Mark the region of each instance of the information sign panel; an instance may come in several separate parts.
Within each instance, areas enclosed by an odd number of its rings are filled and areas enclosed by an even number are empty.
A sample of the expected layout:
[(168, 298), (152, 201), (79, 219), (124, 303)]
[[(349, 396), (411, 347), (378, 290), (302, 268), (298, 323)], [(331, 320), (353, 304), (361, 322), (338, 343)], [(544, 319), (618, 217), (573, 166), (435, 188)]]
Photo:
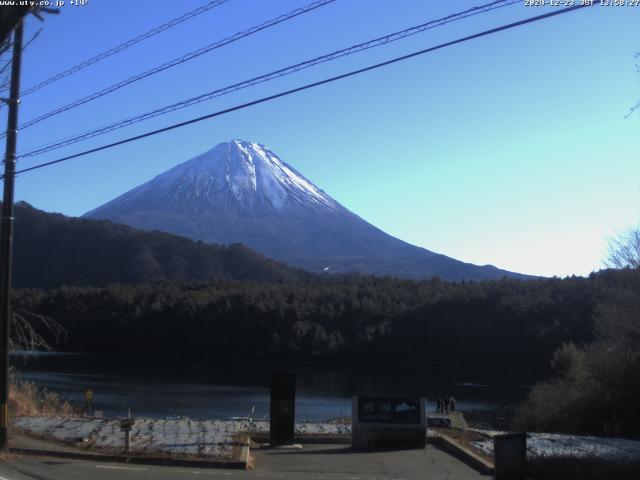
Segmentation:
[(358, 422), (365, 423), (396, 424), (420, 424), (421, 420), (420, 399), (408, 397), (395, 398), (381, 397), (358, 397)]

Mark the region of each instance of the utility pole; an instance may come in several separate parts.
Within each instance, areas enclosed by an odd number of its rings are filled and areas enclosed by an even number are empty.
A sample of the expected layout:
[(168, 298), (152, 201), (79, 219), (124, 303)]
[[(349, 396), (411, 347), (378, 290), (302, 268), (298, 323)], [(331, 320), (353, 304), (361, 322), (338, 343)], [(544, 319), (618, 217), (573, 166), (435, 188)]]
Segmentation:
[(23, 34), (23, 21), (19, 21), (14, 31), (14, 39), (10, 91), (10, 97), (7, 101), (8, 105), (8, 115), (6, 145), (4, 164), (4, 185), (2, 211), (2, 220), (0, 234), (0, 296), (0, 449), (5, 450), (8, 446), (8, 400), (9, 378), (9, 338), (11, 318), (11, 282), (14, 210), (14, 190), (17, 136), (21, 61)]

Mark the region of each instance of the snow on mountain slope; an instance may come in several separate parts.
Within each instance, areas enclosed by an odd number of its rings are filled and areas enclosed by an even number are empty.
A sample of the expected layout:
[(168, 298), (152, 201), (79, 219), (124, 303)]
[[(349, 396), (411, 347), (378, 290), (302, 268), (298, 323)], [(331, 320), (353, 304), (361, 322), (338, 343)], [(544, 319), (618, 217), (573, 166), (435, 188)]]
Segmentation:
[(208, 204), (215, 205), (221, 201), (227, 202), (233, 200), (246, 209), (255, 210), (267, 209), (280, 210), (297, 203), (322, 206), (331, 209), (339, 209), (339, 204), (272, 152), (262, 145), (235, 139), (228, 143), (223, 143), (208, 151), (163, 173), (152, 180), (99, 208), (85, 215), (90, 217), (102, 209), (112, 208), (135, 199), (152, 198), (169, 193), (172, 201), (192, 209), (204, 208)]

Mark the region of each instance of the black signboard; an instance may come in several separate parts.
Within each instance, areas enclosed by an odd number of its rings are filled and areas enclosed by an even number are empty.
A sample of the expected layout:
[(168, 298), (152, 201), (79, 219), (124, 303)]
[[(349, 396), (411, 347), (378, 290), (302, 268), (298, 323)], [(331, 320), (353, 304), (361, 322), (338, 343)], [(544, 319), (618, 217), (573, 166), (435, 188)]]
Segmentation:
[(135, 423), (135, 419), (131, 418), (120, 419), (120, 427), (121, 431), (129, 431)]
[(405, 397), (403, 398), (396, 397), (392, 398), (384, 397), (358, 397), (358, 422), (364, 423), (399, 424), (414, 425), (421, 425), (420, 398)]
[(295, 397), (295, 375), (287, 373), (273, 373), (271, 379), (270, 429), (270, 439), (271, 443), (276, 445), (291, 444), (294, 442)]

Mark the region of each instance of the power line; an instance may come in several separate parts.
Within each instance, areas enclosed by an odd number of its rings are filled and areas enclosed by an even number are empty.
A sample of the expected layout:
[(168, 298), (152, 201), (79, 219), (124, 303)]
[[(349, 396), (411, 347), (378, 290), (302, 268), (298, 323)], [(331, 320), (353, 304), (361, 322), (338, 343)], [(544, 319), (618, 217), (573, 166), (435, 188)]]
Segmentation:
[[(21, 53), (24, 53), (31, 44), (39, 35), (42, 32), (43, 28), (40, 28), (33, 34), (29, 40), (24, 43), (21, 49)], [(0, 68), (0, 76), (13, 64), (11, 59), (6, 62), (6, 64)], [(4, 91), (10, 83), (8, 78), (0, 78), (0, 82), (3, 86)], [(0, 102), (0, 107), (4, 106), (5, 102)]]
[(48, 85), (77, 72), (85, 68), (120, 52), (132, 46), (156, 35), (175, 26), (221, 5), (230, 0), (215, 0), (208, 3), (169, 21), (110, 49), (82, 62), (27, 89), (21, 93), (22, 98)]
[(126, 86), (196, 58), (215, 49), (217, 49), (266, 29), (326, 5), (334, 2), (336, 0), (318, 0), (303, 7), (291, 11), (287, 13), (241, 32), (235, 34), (173, 59), (163, 64), (133, 76), (94, 93), (51, 111), (21, 125), (19, 128), (23, 130), (42, 121), (74, 108), (80, 106), (114, 92)]
[(155, 130), (71, 155), (16, 171), (16, 174), (28, 172), (108, 149), (175, 129), (256, 105), (312, 88), (340, 80), (412, 58), (444, 48), (503, 31), (594, 5), (596, 4), (582, 4), (557, 10), (487, 30), (405, 55), (336, 76), (328, 78), (242, 104)]
[(70, 137), (35, 148), (20, 155), (19, 159), (38, 155), (70, 145), (132, 125), (136, 123), (181, 109), (246, 88), (254, 86), (323, 63), (399, 40), (448, 23), (489, 11), (518, 3), (521, 0), (498, 0), (416, 26), (380, 37), (336, 51), (238, 83), (172, 104)]

